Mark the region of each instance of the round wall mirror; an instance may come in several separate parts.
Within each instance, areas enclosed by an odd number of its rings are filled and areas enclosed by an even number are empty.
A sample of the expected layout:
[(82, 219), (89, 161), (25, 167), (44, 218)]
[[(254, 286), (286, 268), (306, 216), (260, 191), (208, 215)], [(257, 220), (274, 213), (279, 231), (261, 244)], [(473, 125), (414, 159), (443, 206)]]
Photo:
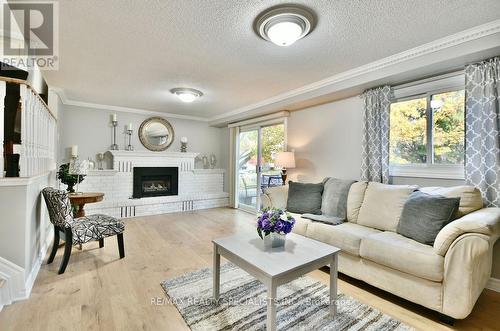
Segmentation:
[(170, 123), (166, 120), (160, 117), (152, 117), (145, 120), (141, 125), (138, 132), (140, 140), (144, 147), (152, 151), (163, 151), (167, 149), (172, 143), (174, 139), (174, 132), (173, 128)]

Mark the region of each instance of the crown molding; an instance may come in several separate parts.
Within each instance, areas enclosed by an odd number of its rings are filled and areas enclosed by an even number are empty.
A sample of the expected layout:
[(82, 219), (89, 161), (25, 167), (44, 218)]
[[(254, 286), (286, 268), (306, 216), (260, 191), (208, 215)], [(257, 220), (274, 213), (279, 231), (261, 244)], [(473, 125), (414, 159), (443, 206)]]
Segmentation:
[(207, 122), (210, 120), (203, 117), (178, 114), (163, 112), (153, 111), (144, 109), (111, 105), (95, 103), (91, 103), (87, 102), (74, 100), (67, 98), (64, 89), (54, 87), (50, 88), (58, 95), (64, 105), (73, 106), (90, 109), (99, 109), (111, 111), (131, 113), (144, 115), (148, 115), (165, 117), (196, 121)]
[[(212, 117), (210, 121), (212, 125), (217, 125), (218, 123), (235, 116), (261, 108), (273, 105), (305, 95), (312, 94), (317, 91), (341, 84), (346, 83), (350, 80), (364, 76), (383, 69), (434, 53), (452, 48), (459, 45), (485, 37), (498, 33), (500, 33), (500, 19), (465, 30), (416, 47), (390, 56), (358, 67), (329, 77), (324, 79), (278, 95), (274, 97), (249, 105)], [(343, 89), (354, 86), (342, 85)]]

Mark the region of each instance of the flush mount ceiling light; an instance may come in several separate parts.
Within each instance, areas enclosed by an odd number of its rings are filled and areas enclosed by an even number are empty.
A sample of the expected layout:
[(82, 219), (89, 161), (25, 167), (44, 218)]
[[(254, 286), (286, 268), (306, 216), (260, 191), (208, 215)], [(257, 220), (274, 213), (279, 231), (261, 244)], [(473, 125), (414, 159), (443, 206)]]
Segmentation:
[(203, 95), (204, 94), (200, 91), (195, 89), (189, 88), (175, 88), (170, 90), (171, 93), (175, 95), (182, 101), (188, 103), (192, 102)]
[(298, 7), (287, 6), (271, 9), (260, 14), (255, 23), (255, 28), (259, 35), (264, 39), (270, 41), (279, 46), (289, 46), (309, 33), (313, 29), (314, 18), (313, 14), (304, 8)]

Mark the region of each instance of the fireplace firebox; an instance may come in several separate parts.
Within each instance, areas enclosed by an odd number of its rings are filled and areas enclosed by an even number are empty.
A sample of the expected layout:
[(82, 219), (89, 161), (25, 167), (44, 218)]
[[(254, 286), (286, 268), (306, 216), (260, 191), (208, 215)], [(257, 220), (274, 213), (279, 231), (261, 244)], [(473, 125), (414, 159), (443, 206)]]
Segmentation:
[(178, 167), (133, 167), (133, 198), (152, 197), (161, 196), (178, 195)]

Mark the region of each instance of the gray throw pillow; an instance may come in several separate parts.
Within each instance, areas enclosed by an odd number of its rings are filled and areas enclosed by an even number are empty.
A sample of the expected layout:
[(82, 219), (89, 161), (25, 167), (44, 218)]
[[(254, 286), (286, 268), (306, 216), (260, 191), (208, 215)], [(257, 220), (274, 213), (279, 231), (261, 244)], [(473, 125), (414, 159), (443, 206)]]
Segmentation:
[(437, 195), (431, 195), (418, 191), (414, 191), (410, 196), (404, 205), (401, 217), (397, 229), (397, 233), (427, 245), (433, 245), (437, 235), (442, 228), (452, 220), (459, 207), (460, 198), (449, 198)]
[(351, 185), (356, 182), (353, 180), (344, 180), (331, 177), (324, 181), (324, 188), (322, 196), (322, 201), (321, 210), (323, 215), (337, 217), (345, 220), (347, 216), (347, 200), (349, 192)]
[(323, 215), (309, 214), (302, 214), (301, 217), (307, 219), (318, 222), (331, 225), (338, 225), (343, 223), (345, 219), (340, 217)]
[(289, 187), (287, 205), (287, 211), (294, 213), (303, 214), (307, 213), (314, 214), (321, 214), (321, 207), (323, 188), (323, 184), (321, 183), (316, 184), (308, 183), (300, 183), (289, 181)]

